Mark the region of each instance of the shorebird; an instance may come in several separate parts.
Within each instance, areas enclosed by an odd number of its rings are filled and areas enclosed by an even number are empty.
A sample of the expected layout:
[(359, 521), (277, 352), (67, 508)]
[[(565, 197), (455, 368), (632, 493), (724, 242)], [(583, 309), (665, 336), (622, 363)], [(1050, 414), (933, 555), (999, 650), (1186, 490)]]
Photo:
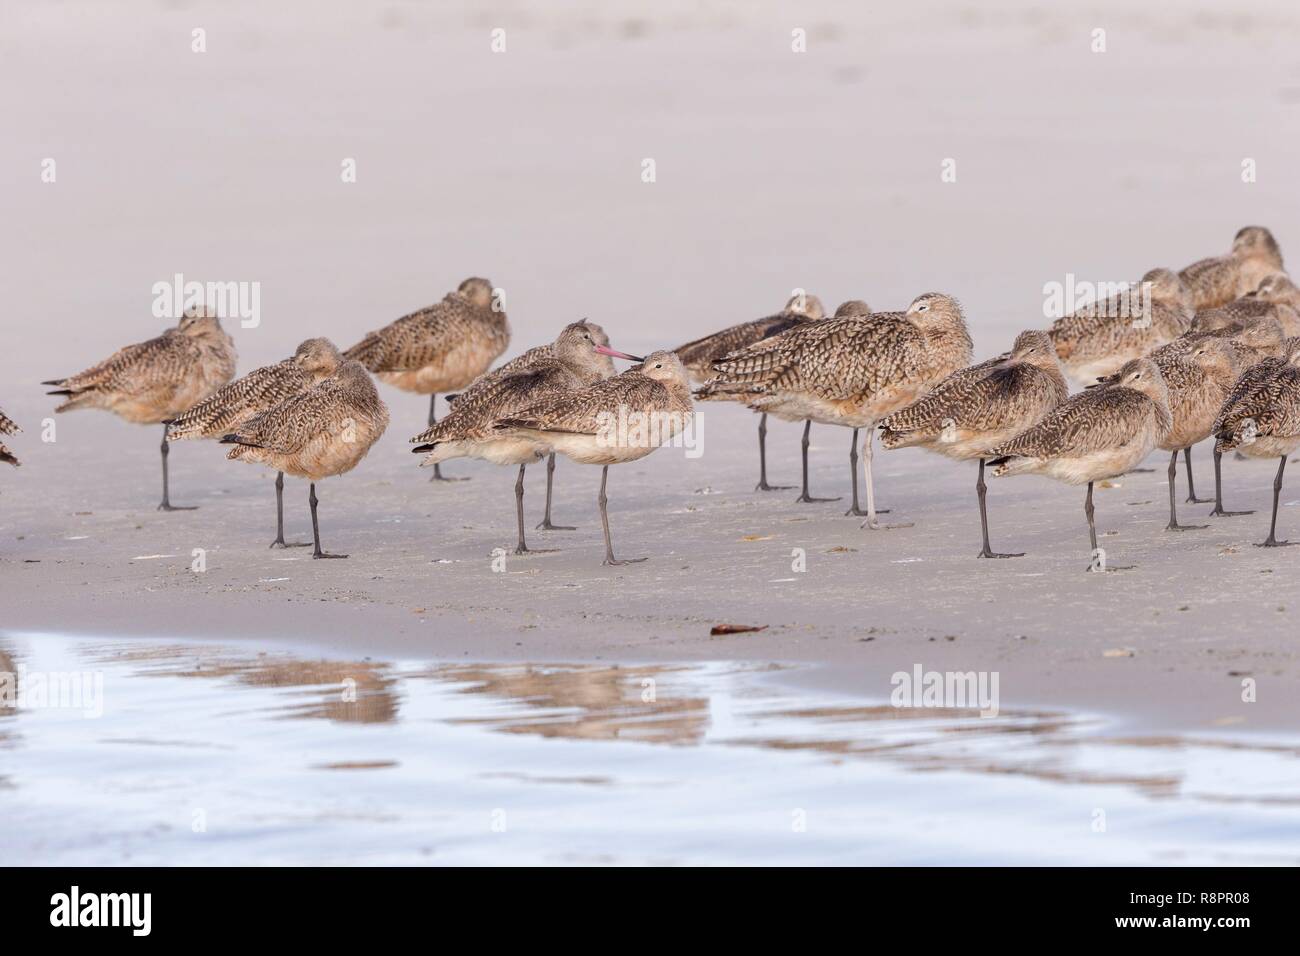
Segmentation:
[(74, 376), (42, 382), (57, 388), (47, 394), (67, 397), (54, 411), (58, 413), (84, 408), (104, 408), (135, 424), (165, 424), (161, 446), (163, 497), (158, 511), (195, 510), (170, 505), (168, 480), (169, 426), (165, 423), (197, 404), (233, 377), (237, 360), (233, 342), (222, 328), (218, 317), (202, 309), (188, 311), (175, 327), (150, 340), (124, 347), (107, 359)]
[(1300, 340), (1293, 339), (1288, 342), (1286, 358), (1266, 360), (1249, 369), (1238, 381), (1220, 411), (1213, 425), (1217, 453), (1235, 449), (1250, 457), (1265, 458), (1277, 456), (1281, 460), (1273, 484), (1273, 504), (1269, 535), (1259, 546), (1270, 547), (1294, 544), (1288, 541), (1278, 541), (1275, 535), (1280, 493), (1287, 459), (1300, 447)]
[(508, 436), (492, 429), (494, 423), (541, 401), (553, 398), (562, 398), (608, 377), (613, 370), (611, 356), (641, 362), (640, 358), (597, 344), (590, 323), (578, 322), (565, 327), (553, 344), (533, 350), (526, 362), (514, 361), (514, 371), (489, 373), (486, 381), (477, 382), (456, 398), (447, 417), (410, 440), (417, 444), (414, 453), (427, 453), (422, 466), (460, 457), (478, 458), (499, 464), (520, 466), (515, 486), (518, 540), (515, 555), (530, 553), (525, 542), (523, 505), (525, 466), (552, 452), (549, 446), (522, 436)]
[[(19, 434), (21, 430), (13, 420), (0, 411), (0, 434), (9, 435)], [(4, 444), (0, 441), (0, 460), (15, 466), (19, 466), (20, 462)]]
[(1168, 404), (1168, 393), (1157, 365), (1149, 359), (1134, 359), (1121, 368), (1114, 383), (1105, 388), (1087, 390), (1066, 400), (1038, 423), (1016, 437), (985, 452), (997, 477), (1024, 474), (1039, 474), (1075, 485), (1088, 483), (1085, 505), (1093, 558), (1088, 570), (1111, 570), (1097, 544), (1093, 500), (1094, 481), (1120, 476), (1138, 464), (1166, 437), (1173, 424)]
[(1187, 332), (1194, 314), (1191, 292), (1179, 277), (1168, 269), (1153, 269), (1144, 275), (1139, 286), (1102, 302), (1092, 303), (1054, 322), (1049, 332), (1066, 372), (1081, 384), (1091, 384), (1099, 378), (1113, 373), (1128, 361), (1142, 356)]
[(1150, 357), (1159, 369), (1166, 386), (1172, 427), (1156, 447), (1171, 453), (1168, 475), (1170, 516), (1166, 531), (1180, 531), (1204, 528), (1204, 525), (1183, 525), (1178, 522), (1176, 510), (1176, 472), (1180, 451), (1185, 457), (1189, 489), (1188, 503), (1204, 503), (1195, 494), (1191, 468), (1191, 447), (1210, 436), (1216, 416), (1236, 381), (1239, 366), (1237, 352), (1231, 339), (1208, 335), (1199, 337), (1185, 352), (1159, 350)]
[(981, 558), (1023, 557), (1023, 553), (994, 553), (990, 547), (986, 507), (985, 452), (989, 447), (1004, 443), (1031, 427), (1067, 398), (1068, 386), (1051, 339), (1046, 332), (1030, 330), (1019, 334), (1010, 353), (952, 373), (916, 402), (880, 420), (882, 446), (887, 449), (919, 447), (962, 461), (978, 458), (979, 468), (976, 486), (982, 531)]
[[(506, 375), (525, 370), (536, 362), (553, 358), (554, 343), (547, 343), (530, 349), (500, 366), (482, 374), (463, 393), (446, 395), (448, 402), (452, 403), (471, 390), (481, 387)], [(535, 530), (556, 531), (570, 531), (577, 529), (573, 526), (558, 526), (552, 522), (552, 507), (554, 476), (557, 455), (552, 451), (547, 454), (546, 474), (547, 478), (546, 501), (543, 520), (535, 526)], [(610, 342), (608, 335), (601, 326), (584, 318), (579, 324), (584, 325), (591, 335), (592, 342), (597, 346), (609, 348)], [(601, 378), (611, 377), (616, 370), (611, 357), (601, 356), (598, 360), (601, 370)]]
[[(815, 295), (797, 294), (788, 300), (781, 313), (738, 324), (687, 343), (674, 350), (687, 369), (693, 384), (705, 386), (713, 377), (713, 363), (735, 351), (782, 332), (804, 322), (824, 319), (824, 311), (821, 301)], [(765, 443), (768, 413), (762, 411), (758, 427), (760, 462), (760, 480), (756, 486), (755, 491), (789, 490), (792, 486), (772, 486), (767, 482)], [(714, 394), (702, 389), (696, 396), (702, 400), (737, 400), (733, 394)], [(807, 486), (807, 441), (805, 433), (804, 454), (804, 488), (800, 501), (809, 501)]]
[[(507, 347), (511, 334), (506, 315), (495, 298), (490, 280), (469, 277), (439, 303), (407, 315), (374, 332), (344, 352), (344, 358), (357, 360), (381, 380), (400, 389), (430, 396), (428, 426), (436, 423), (436, 395), (460, 391), (485, 372)], [(466, 480), (445, 478), (436, 465), (432, 480)]]
[(615, 560), (609, 528), (606, 491), (609, 465), (642, 459), (689, 425), (693, 414), (688, 371), (674, 352), (656, 351), (645, 357), (641, 365), (568, 394), (549, 397), (497, 422), (493, 427), (505, 436), (520, 437), (548, 447), (579, 463), (603, 465), (598, 502), (605, 544), (605, 565), (615, 566), (647, 560), (643, 558)]
[[(168, 423), (170, 428), (166, 438), (170, 441), (203, 438), (217, 439), (236, 431), (255, 416), (271, 409), (334, 373), (343, 360), (335, 345), (326, 338), (312, 338), (302, 342), (291, 357), (273, 365), (257, 369), (223, 386), (203, 401)], [(278, 470), (275, 485), (276, 492), (277, 534), (270, 547), (306, 546), (302, 544), (287, 545), (284, 539), (283, 508), (284, 473)]]
[[(860, 309), (841, 307), (842, 317), (803, 324), (735, 353), (715, 363), (716, 378), (711, 388), (742, 394), (752, 407), (817, 422), (854, 428), (850, 460), (853, 467), (854, 502), (849, 514), (866, 514), (862, 528), (879, 529), (872, 476), (874, 426), (881, 418), (914, 402), (947, 375), (970, 362), (972, 345), (959, 303), (948, 295), (928, 292), (916, 298), (905, 312), (852, 314)], [(868, 429), (863, 448), (867, 509), (862, 513), (857, 502), (857, 431)]]
[[(1282, 356), (1284, 347), (1282, 329), (1277, 319), (1269, 315), (1255, 315), (1205, 331), (1194, 328), (1186, 334), (1154, 351), (1150, 357), (1160, 365), (1179, 359), (1187, 359), (1200, 344), (1211, 339), (1226, 341), (1230, 346), (1233, 354), (1235, 371), (1239, 373), (1261, 361)], [(1214, 455), (1215, 487), (1215, 507), (1209, 516), (1228, 517), (1251, 514), (1251, 511), (1226, 511), (1222, 506), (1221, 451), (1215, 450)], [(1206, 500), (1195, 495), (1190, 446), (1184, 452), (1189, 488), (1188, 503), (1202, 503)], [(1198, 313), (1198, 321), (1211, 313)]]
[(1284, 269), (1279, 245), (1267, 228), (1248, 225), (1237, 232), (1229, 255), (1199, 260), (1181, 271), (1180, 276), (1191, 290), (1196, 311), (1223, 305), (1255, 289), (1266, 276)]
[(332, 374), (268, 410), (258, 414), (221, 439), (222, 443), (234, 445), (227, 458), (262, 463), (310, 482), (309, 497), (314, 543), (313, 558), (347, 558), (345, 554), (328, 554), (321, 550), (315, 482), (348, 472), (362, 460), (389, 424), (389, 413), (366, 369), (358, 361), (346, 360)]

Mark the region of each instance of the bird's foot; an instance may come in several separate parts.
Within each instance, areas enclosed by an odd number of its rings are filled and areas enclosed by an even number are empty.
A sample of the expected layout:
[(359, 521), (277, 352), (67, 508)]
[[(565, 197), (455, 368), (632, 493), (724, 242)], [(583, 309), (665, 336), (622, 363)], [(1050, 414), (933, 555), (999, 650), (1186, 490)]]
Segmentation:
[(1207, 528), (1209, 525), (1185, 525), (1172, 522), (1166, 526), (1165, 531), (1173, 531), (1177, 532), (1191, 530), (1199, 530)]
[(1256, 513), (1252, 510), (1242, 511), (1227, 511), (1216, 507), (1208, 516), (1213, 517), (1229, 517), (1250, 515)]
[(198, 506), (172, 506), (169, 502), (165, 501), (158, 506), (157, 510), (161, 512), (187, 511), (194, 510), (198, 510)]
[(1300, 542), (1291, 542), (1288, 540), (1277, 541), (1274, 536), (1271, 536), (1263, 542), (1255, 544), (1255, 546), (1264, 548), (1290, 546), (1300, 544)]
[(541, 522), (535, 526), (535, 530), (548, 531), (568, 531), (577, 530), (576, 526), (561, 526), (553, 524), (548, 519)]
[(1185, 503), (1201, 504), (1202, 503), (1213, 503), (1214, 499), (1203, 499), (1190, 495), (1185, 499)]
[(543, 549), (529, 548), (526, 546), (517, 546), (512, 553), (516, 556), (520, 556), (537, 555), (551, 553), (557, 553), (559, 549)]
[(644, 557), (629, 559), (616, 559), (611, 556), (607, 556), (603, 562), (603, 566), (621, 566), (644, 562), (649, 559)]
[(348, 554), (340, 554), (328, 553), (317, 550), (312, 555), (313, 559), (343, 559), (348, 558)]
[(768, 484), (766, 481), (760, 481), (755, 487), (754, 491), (762, 491), (793, 490), (794, 486), (777, 486)]
[(1090, 564), (1085, 570), (1094, 573), (1107, 573), (1119, 571), (1133, 570), (1137, 567), (1133, 565), (1124, 566), (1116, 565), (1109, 565), (1103, 566), (1095, 564)]
[(272, 549), (281, 549), (301, 547), (311, 546), (309, 542), (292, 542), (286, 543), (282, 538), (278, 538), (268, 546)]
[[(867, 517), (871, 513), (855, 505), (849, 509), (843, 514), (846, 516)], [(890, 513), (890, 509), (877, 509), (875, 514), (886, 514)]]
[(831, 502), (841, 500), (840, 497), (834, 497), (826, 498), (810, 496), (805, 493), (795, 499), (795, 503), (818, 503)]
[(1020, 557), (1025, 555), (1025, 553), (1000, 553), (994, 552), (986, 547), (977, 556), (978, 558), (999, 559), (1003, 559)]

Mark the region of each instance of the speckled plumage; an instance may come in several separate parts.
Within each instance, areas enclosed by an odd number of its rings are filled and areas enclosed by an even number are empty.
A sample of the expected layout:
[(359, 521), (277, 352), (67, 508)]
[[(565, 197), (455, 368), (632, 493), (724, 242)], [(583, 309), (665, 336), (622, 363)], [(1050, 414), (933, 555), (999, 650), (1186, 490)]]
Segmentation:
[(383, 381), (401, 389), (422, 394), (437, 394), (463, 389), (488, 369), (505, 350), (510, 340), (510, 328), (505, 312), (495, 309), (491, 283), (485, 279), (471, 277), (439, 303), (407, 315), (368, 335), (361, 341), (344, 352), (345, 358), (357, 360)]
[(547, 399), (562, 399), (589, 385), (609, 377), (613, 370), (612, 358), (594, 351), (599, 344), (588, 323), (574, 323), (564, 329), (553, 343), (533, 349), (508, 364), (507, 371), (497, 370), (482, 377), (456, 399), (449, 414), (437, 423), (410, 440), (432, 454), (422, 463), (430, 464), (456, 457), (479, 457), (501, 464), (519, 464), (534, 461), (547, 451), (545, 445), (519, 438), (506, 438), (492, 428), (497, 421)]
[(1022, 434), (989, 450), (986, 456), (995, 460), (994, 475), (1041, 474), (1073, 484), (1091, 483), (1096, 480), (1115, 477), (1132, 469), (1165, 439), (1173, 425), (1167, 390), (1156, 364), (1147, 358), (1128, 361), (1119, 371), (1117, 380), (1111, 387), (1088, 390), (1071, 397)]
[(134, 423), (155, 424), (171, 419), (197, 404), (234, 376), (236, 357), (233, 341), (222, 329), (219, 319), (201, 311), (185, 315), (177, 326), (150, 340), (122, 348), (107, 359), (76, 375), (43, 383), (56, 386), (58, 390), (49, 394), (66, 396), (66, 400), (55, 409), (57, 413), (84, 408), (104, 408)]
[(383, 433), (389, 422), (389, 414), (365, 368), (355, 361), (344, 361), (332, 375), (294, 395), (278, 405), (251, 418), (234, 433), (223, 437), (223, 443), (234, 444), (227, 458), (265, 463), (285, 473), (315, 481), (349, 471), (359, 463)]
[(1289, 339), (1285, 357), (1271, 357), (1248, 368), (1236, 381), (1213, 423), (1217, 451), (1238, 450), (1250, 457), (1274, 457), (1293, 454), (1300, 445), (1300, 339)]
[(1281, 356), (1284, 338), (1282, 327), (1275, 318), (1267, 315), (1246, 316), (1238, 322), (1206, 331), (1193, 330), (1152, 352), (1150, 357), (1158, 362), (1190, 354), (1205, 338), (1219, 338), (1228, 340), (1232, 345), (1238, 369), (1245, 368), (1265, 358)]
[[(22, 431), (13, 420), (0, 411), (0, 434), (13, 435)], [(9, 448), (0, 441), (0, 460), (17, 467), (20, 463)]]
[(867, 426), (917, 399), (938, 381), (970, 361), (972, 345), (959, 304), (949, 296), (929, 292), (915, 299), (906, 312), (878, 313), (865, 317), (853, 315), (802, 324), (715, 362), (716, 378), (709, 388), (745, 394), (752, 407), (787, 417), (855, 427)]
[(775, 335), (800, 324), (825, 318), (821, 301), (815, 295), (793, 296), (780, 313), (762, 318), (737, 324), (687, 343), (674, 350), (688, 371), (693, 382), (702, 384), (713, 377), (713, 363), (738, 350)]
[(1226, 305), (1197, 312), (1192, 324), (1192, 331), (1212, 331), (1220, 329), (1240, 329), (1251, 319), (1262, 317), (1276, 320), (1286, 336), (1300, 335), (1300, 314), (1290, 305), (1284, 302), (1266, 300), (1253, 293), (1234, 300)]
[(1068, 396), (1068, 387), (1050, 338), (1042, 331), (1025, 331), (1018, 336), (1011, 353), (951, 373), (918, 401), (880, 420), (881, 438), (884, 448), (921, 447), (958, 459), (980, 458), (990, 446), (1005, 442), (1038, 422)]
[(1227, 255), (1199, 260), (1181, 271), (1180, 276), (1191, 290), (1196, 311), (1224, 305), (1255, 289), (1267, 275), (1284, 269), (1281, 252), (1272, 234), (1265, 227), (1249, 226), (1237, 231), (1231, 252)]
[(206, 399), (173, 420), (167, 436), (170, 441), (198, 438), (219, 438), (234, 431), (255, 416), (276, 406), (333, 373), (343, 360), (337, 349), (327, 338), (307, 339), (298, 346), (294, 356), (269, 366), (259, 368), (223, 386)]
[[(658, 445), (617, 444), (608, 442), (609, 416), (617, 416), (621, 410), (629, 416), (636, 414), (677, 421), (684, 426), (693, 412), (687, 370), (673, 352), (661, 351), (647, 356), (643, 365), (569, 393), (544, 398), (497, 422), (494, 428), (501, 433), (522, 435), (547, 445), (576, 461), (589, 464), (612, 464), (635, 460), (650, 454)], [(660, 437), (670, 439), (675, 432), (667, 429)]]
[(1049, 332), (1067, 373), (1080, 382), (1090, 383), (1098, 378), (1112, 373), (1121, 366), (1186, 333), (1193, 317), (1192, 296), (1186, 285), (1169, 269), (1154, 269), (1143, 275), (1142, 283), (1149, 283), (1149, 302), (1144, 302), (1138, 287), (1100, 303), (1094, 303), (1054, 322)]

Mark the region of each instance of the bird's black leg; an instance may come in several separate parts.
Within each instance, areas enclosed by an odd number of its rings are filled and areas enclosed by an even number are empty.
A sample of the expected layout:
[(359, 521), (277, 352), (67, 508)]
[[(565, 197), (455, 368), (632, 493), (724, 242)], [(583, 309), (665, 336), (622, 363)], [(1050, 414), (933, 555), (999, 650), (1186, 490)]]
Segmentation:
[(817, 498), (809, 495), (808, 461), (808, 452), (810, 444), (810, 438), (811, 420), (806, 420), (801, 444), (802, 452), (802, 493), (795, 501), (802, 503), (815, 503), (839, 500), (839, 498)]
[(1191, 446), (1187, 446), (1184, 450), (1184, 457), (1187, 474), (1188, 492), (1186, 503), (1210, 503), (1210, 499), (1201, 499), (1196, 496), (1194, 485), (1194, 479), (1191, 461)]
[(1287, 546), (1295, 543), (1287, 541), (1278, 541), (1275, 536), (1276, 524), (1278, 513), (1280, 493), (1283, 482), (1283, 476), (1288, 456), (1283, 455), (1280, 460), (1280, 464), (1273, 485), (1273, 502), (1272, 515), (1269, 534), (1267, 540), (1256, 546), (1265, 547), (1272, 547)]
[(977, 483), (977, 491), (982, 531), (982, 550), (978, 556), (984, 558), (1010, 558), (1024, 556), (1024, 553), (997, 553), (992, 551), (990, 545), (987, 518), (986, 499), (987, 486), (985, 482), (985, 459), (981, 458), (979, 462), (979, 467)]
[[(1186, 526), (1178, 523), (1176, 512), (1176, 472), (1179, 452), (1176, 450), (1172, 452), (1168, 472), (1168, 480), (1170, 511), (1170, 519), (1165, 531), (1178, 531), (1202, 529), (1208, 526)], [(1189, 479), (1190, 477), (1190, 465), (1189, 467)], [(1193, 497), (1187, 500), (1195, 500)]]
[(188, 510), (197, 510), (197, 506), (173, 506), (169, 499), (169, 479), (168, 470), (169, 444), (168, 437), (170, 426), (164, 423), (164, 433), (161, 445), (162, 477), (163, 496), (162, 501), (157, 510), (166, 512)]
[(1214, 460), (1215, 482), (1215, 507), (1208, 516), (1239, 516), (1253, 514), (1254, 510), (1242, 511), (1225, 511), (1222, 506), (1221, 463), (1222, 453), (1216, 448), (1213, 454)]
[(602, 477), (598, 501), (604, 537), (606, 551), (604, 565), (611, 566), (618, 566), (645, 561), (647, 558), (621, 559), (615, 559), (612, 547), (607, 511), (607, 500), (606, 490), (608, 470), (609, 465), (604, 465), (602, 471)]
[[(456, 478), (444, 476), (441, 471), (440, 463), (436, 463), (430, 481), (466, 481), (471, 480), (467, 477)], [(431, 394), (428, 418), (428, 424), (431, 428), (436, 422), (436, 394)]]
[(284, 539), (283, 524), (283, 499), (284, 475), (282, 471), (277, 473), (277, 477), (275, 483), (277, 503), (277, 535), (270, 548), (306, 547), (306, 542), (286, 543)]
[(572, 526), (560, 526), (552, 524), (551, 511), (552, 506), (553, 476), (555, 468), (556, 456), (555, 452), (551, 452), (548, 456), (546, 472), (547, 476), (547, 486), (545, 512), (543, 521), (536, 526), (536, 530), (577, 530)]
[(314, 482), (310, 484), (309, 501), (312, 521), (314, 544), (313, 559), (335, 559), (348, 558), (347, 554), (333, 554), (323, 552), (321, 548), (317, 511), (318, 499), (315, 492)]
[(757, 491), (788, 490), (794, 486), (773, 486), (768, 483), (766, 473), (766, 462), (765, 441), (767, 433), (767, 412), (761, 413), (758, 429), (760, 462), (760, 480), (755, 489)]
[(1102, 572), (1132, 569), (1132, 566), (1117, 566), (1108, 564), (1104, 552), (1099, 548), (1095, 525), (1094, 515), (1095, 511), (1093, 502), (1094, 484), (1090, 480), (1085, 501), (1085, 512), (1089, 524), (1090, 540), (1092, 551), (1092, 561), (1086, 570), (1096, 572)]

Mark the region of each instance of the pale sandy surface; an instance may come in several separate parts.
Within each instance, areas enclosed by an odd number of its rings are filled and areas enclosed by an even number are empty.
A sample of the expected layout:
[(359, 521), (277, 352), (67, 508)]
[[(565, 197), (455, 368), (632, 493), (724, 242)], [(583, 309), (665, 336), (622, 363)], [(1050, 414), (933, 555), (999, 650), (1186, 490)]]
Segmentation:
[[(702, 459), (667, 450), (610, 476), (616, 547), (651, 562), (625, 569), (601, 569), (595, 470), (561, 463), (556, 517), (582, 530), (530, 539), (565, 550), (491, 568), (490, 549), (513, 543), (512, 475), (477, 463), (447, 466), (473, 482), (431, 487), (405, 448), (424, 418), (424, 399), (387, 390), (395, 426), (355, 473), (321, 487), (325, 544), (350, 560), (312, 563), (302, 551), (271, 552), (273, 475), (225, 461), (215, 445), (181, 445), (172, 457), (174, 499), (201, 511), (157, 514), (157, 433), (90, 412), (58, 418), (57, 443), (40, 442), (51, 404), (36, 384), (157, 332), (149, 287), (172, 274), (262, 283), (263, 325), (234, 331), (244, 370), (287, 354), (302, 337), (325, 333), (343, 344), (477, 273), (504, 287), (519, 349), (583, 314), (605, 324), (618, 347), (639, 352), (770, 311), (795, 287), (897, 309), (922, 290), (950, 291), (965, 302), (980, 355), (1003, 349), (1018, 329), (1043, 325), (1042, 286), (1067, 274), (1110, 282), (1221, 251), (1245, 222), (1272, 225), (1286, 251), (1300, 249), (1295, 118), (1300, 89), (1296, 15), (1279, 3), (1238, 15), (1173, 3), (1143, 12), (1108, 4), (1074, 16), (1047, 6), (988, 13), (976, 5), (924, 4), (871, 13), (858, 4), (548, 5), (545, 15), (512, 5), (5, 3), (0, 48), (6, 137), (0, 160), (5, 209), (0, 405), (28, 430), (10, 443), (25, 465), (0, 473), (0, 584), (6, 629), (315, 641), (343, 653), (536, 660), (761, 658), (830, 664), (804, 677), (884, 697), (895, 668), (999, 669), (1004, 702), (1092, 706), (1170, 727), (1293, 729), (1300, 712), (1298, 553), (1250, 548), (1266, 531), (1263, 513), (1178, 536), (1164, 534), (1164, 469), (1099, 493), (1098, 519), (1113, 559), (1139, 570), (1088, 576), (1081, 492), (1028, 477), (992, 483), (995, 547), (1031, 552), (1019, 561), (979, 563), (972, 469), (910, 451), (877, 456), (879, 497), (915, 527), (871, 535), (837, 505), (792, 505), (793, 492), (755, 496), (754, 420), (741, 410), (708, 407)], [(847, 493), (847, 431), (815, 429), (814, 493)], [(1271, 464), (1227, 462), (1229, 507), (1266, 508)], [(798, 428), (772, 426), (771, 476), (790, 484), (797, 474)], [(1300, 539), (1299, 485), (1284, 491), (1283, 531)], [(767, 632), (709, 639), (716, 621), (771, 624)], [(289, 484), (290, 529), (306, 532), (305, 488)], [(541, 468), (530, 481), (529, 527), (540, 517)], [(1213, 490), (1206, 448), (1197, 449), (1199, 492)], [(488, 30), (507, 29), (508, 53), (490, 54)], [(1259, 703), (1240, 703), (1242, 676), (1259, 681)], [(794, 26), (809, 30), (809, 53), (788, 51)], [(189, 52), (192, 27), (208, 29), (208, 54)], [(1107, 28), (1109, 53), (1088, 52), (1093, 28)], [(339, 182), (342, 158), (357, 158), (359, 182)], [(42, 158), (57, 158), (58, 183), (39, 182)], [(939, 182), (943, 158), (957, 158), (958, 183)], [(658, 182), (640, 182), (641, 158), (656, 158)], [(1240, 182), (1242, 158), (1257, 160), (1259, 182)], [(808, 572), (791, 572), (791, 549), (807, 550)], [(207, 572), (189, 571), (193, 548), (207, 549)]]

